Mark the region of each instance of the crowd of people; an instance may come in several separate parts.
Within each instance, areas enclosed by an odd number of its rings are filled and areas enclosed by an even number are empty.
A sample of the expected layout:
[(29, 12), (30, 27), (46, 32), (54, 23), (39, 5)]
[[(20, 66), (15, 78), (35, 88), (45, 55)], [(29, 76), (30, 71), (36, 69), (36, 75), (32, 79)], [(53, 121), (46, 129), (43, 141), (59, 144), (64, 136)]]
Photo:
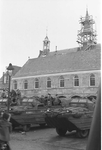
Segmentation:
[[(9, 94), (9, 101), (10, 105), (20, 105), (21, 103), (21, 98), (22, 100), (21, 95), (21, 93), (19, 89), (18, 88), (15, 92), (15, 90), (11, 90), (11, 92)], [(8, 92), (5, 90), (4, 89), (1, 95), (1, 98), (8, 98)]]
[[(52, 96), (49, 92), (48, 94), (44, 96), (45, 95), (37, 96), (38, 97), (34, 96), (35, 99), (39, 101), (45, 105), (51, 106), (56, 105), (60, 105), (61, 104), (61, 100), (59, 98), (57, 93), (55, 96)], [(20, 105), (22, 104), (23, 96), (22, 98), (21, 93), (19, 89), (15, 90), (12, 90), (9, 95), (9, 102), (11, 106)], [(5, 90), (4, 89), (1, 95), (2, 98), (8, 98), (7, 91)]]
[(61, 101), (58, 96), (57, 93), (53, 98), (49, 92), (46, 96), (44, 96), (42, 95), (40, 99), (41, 103), (45, 103), (43, 104), (50, 106), (61, 105)]

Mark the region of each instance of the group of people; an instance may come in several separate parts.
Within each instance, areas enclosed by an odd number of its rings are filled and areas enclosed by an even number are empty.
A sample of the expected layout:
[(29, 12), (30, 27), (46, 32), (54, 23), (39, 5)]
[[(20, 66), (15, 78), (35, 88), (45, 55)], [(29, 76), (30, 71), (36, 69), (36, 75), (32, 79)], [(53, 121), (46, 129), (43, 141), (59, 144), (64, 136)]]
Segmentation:
[[(21, 93), (19, 89), (15, 90), (17, 91), (13, 90), (9, 93), (9, 104), (12, 105), (20, 105), (21, 103)], [(3, 90), (2, 95), (1, 93), (1, 98), (8, 98), (8, 95), (6, 90)]]
[(61, 101), (56, 93), (55, 97), (52, 97), (50, 93), (48, 93), (47, 96), (43, 96), (42, 94), (41, 98), (41, 102), (45, 104), (46, 105), (50, 106), (61, 105)]
[(12, 130), (12, 126), (10, 122), (10, 119), (11, 115), (7, 113), (1, 113), (0, 120), (0, 150), (11, 150), (9, 143), (10, 139), (10, 133)]
[[(58, 94), (57, 94), (53, 97), (49, 92), (46, 96), (42, 95), (41, 97), (38, 97), (37, 101), (38, 100), (42, 103), (44, 103), (44, 105), (53, 106), (57, 105), (61, 105), (61, 102), (58, 96)], [(17, 105), (21, 105), (22, 103), (22, 99), (24, 98), (21, 97), (21, 93), (19, 89), (15, 90), (17, 91), (13, 90), (11, 91), (9, 95), (9, 105), (13, 106)], [(3, 90), (3, 92), (1, 96), (3, 98), (8, 98), (5, 90)]]

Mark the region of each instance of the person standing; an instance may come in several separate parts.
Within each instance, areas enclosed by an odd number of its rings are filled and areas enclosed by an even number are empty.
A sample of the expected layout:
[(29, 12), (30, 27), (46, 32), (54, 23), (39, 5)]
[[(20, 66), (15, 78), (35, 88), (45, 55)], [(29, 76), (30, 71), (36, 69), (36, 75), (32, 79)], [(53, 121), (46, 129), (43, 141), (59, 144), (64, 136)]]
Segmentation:
[(53, 100), (51, 94), (48, 93), (47, 100), (47, 105), (51, 107), (53, 103)]
[(12, 130), (12, 124), (9, 122), (10, 120), (11, 115), (7, 113), (3, 113), (1, 116), (0, 123), (0, 144), (5, 143), (7, 146), (7, 150), (11, 150), (10, 146), (9, 145), (10, 138), (10, 134)]
[(21, 93), (19, 89), (16, 90), (16, 95), (17, 105), (21, 105), (22, 101), (21, 103)]
[(58, 96), (58, 94), (55, 95), (54, 105), (61, 105), (61, 101)]

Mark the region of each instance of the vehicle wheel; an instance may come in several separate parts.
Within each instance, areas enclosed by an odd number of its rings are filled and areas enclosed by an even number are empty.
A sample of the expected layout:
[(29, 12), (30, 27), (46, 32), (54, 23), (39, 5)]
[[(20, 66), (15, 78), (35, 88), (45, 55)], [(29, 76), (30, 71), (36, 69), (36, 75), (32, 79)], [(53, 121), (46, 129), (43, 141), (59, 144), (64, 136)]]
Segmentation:
[(89, 130), (88, 129), (86, 130), (79, 130), (77, 133), (78, 137), (86, 138), (89, 134)]
[(66, 134), (67, 130), (68, 129), (56, 128), (56, 131), (58, 135), (63, 136)]
[(39, 124), (41, 128), (42, 127), (45, 127), (46, 124), (44, 122), (43, 124)]
[(30, 125), (24, 125), (23, 128), (24, 131), (29, 131), (30, 129)]

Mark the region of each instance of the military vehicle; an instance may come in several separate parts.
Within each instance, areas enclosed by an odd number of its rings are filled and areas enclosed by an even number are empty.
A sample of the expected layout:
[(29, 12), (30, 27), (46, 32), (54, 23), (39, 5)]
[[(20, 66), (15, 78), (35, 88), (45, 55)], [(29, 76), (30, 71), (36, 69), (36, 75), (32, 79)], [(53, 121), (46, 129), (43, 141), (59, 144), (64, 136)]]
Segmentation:
[(22, 130), (28, 131), (30, 129), (31, 125), (35, 124), (39, 124), (41, 126), (45, 126), (46, 124), (42, 111), (47, 109), (44, 105), (37, 101), (34, 101), (34, 99), (28, 98), (24, 98), (22, 101), (22, 105), (20, 106), (15, 106), (11, 107), (9, 113), (11, 114), (11, 118), (10, 122), (12, 123), (13, 129), (20, 126), (24, 129)]
[(39, 102), (41, 101), (36, 100), (36, 98), (32, 97), (34, 98), (27, 98), (27, 97), (23, 99), (21, 105), (19, 106), (11, 106), (9, 112), (11, 115), (11, 120), (10, 120), (12, 124), (13, 128), (20, 126), (24, 129), (22, 130), (28, 131), (32, 125), (41, 125), (39, 126), (44, 127), (46, 125), (47, 125), (45, 121), (45, 119), (43, 113), (45, 111), (49, 108), (53, 110), (53, 109), (61, 107), (60, 105), (56, 106), (48, 106), (43, 103)]
[(67, 107), (52, 109), (47, 109), (47, 111), (45, 111), (44, 115), (46, 123), (51, 127), (56, 128), (56, 131), (58, 135), (63, 136), (67, 133), (67, 131), (71, 132), (71, 131), (75, 130), (77, 134), (78, 137), (80, 137), (84, 138), (88, 136), (92, 120), (93, 116), (94, 108), (95, 106), (93, 102), (86, 98), (78, 97), (75, 98), (70, 98), (72, 99), (68, 100), (67, 99), (68, 105), (65, 106)]

